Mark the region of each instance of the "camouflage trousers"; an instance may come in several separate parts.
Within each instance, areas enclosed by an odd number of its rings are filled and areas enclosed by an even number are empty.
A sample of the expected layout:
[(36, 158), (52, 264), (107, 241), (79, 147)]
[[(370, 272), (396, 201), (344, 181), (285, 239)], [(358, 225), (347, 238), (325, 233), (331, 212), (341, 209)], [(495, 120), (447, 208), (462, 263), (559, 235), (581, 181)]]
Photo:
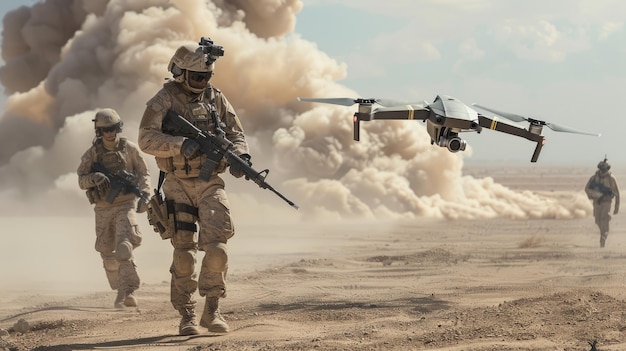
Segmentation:
[[(171, 302), (173, 307), (179, 311), (183, 308), (195, 308), (195, 301), (191, 298), (197, 289), (201, 296), (216, 297), (225, 297), (226, 291), (226, 277), (228, 265), (227, 242), (234, 234), (234, 227), (231, 220), (230, 207), (224, 188), (224, 181), (216, 175), (207, 182), (197, 178), (178, 178), (171, 173), (167, 177), (162, 188), (166, 200), (172, 200), (178, 204), (185, 204), (198, 208), (198, 218), (186, 212), (176, 212), (177, 221), (192, 223), (197, 222), (199, 229), (198, 233), (180, 229), (175, 232), (170, 240), (174, 249), (172, 263), (170, 268), (171, 278)], [(195, 269), (197, 250), (204, 251), (204, 256), (201, 263), (199, 278)]]
[(612, 202), (610, 201), (605, 201), (601, 202), (593, 202), (593, 210), (595, 222), (600, 230), (601, 237), (605, 240), (607, 238), (609, 230), (609, 223), (611, 219), (610, 211)]
[(126, 292), (131, 292), (139, 288), (140, 281), (132, 255), (121, 257), (116, 251), (120, 245), (128, 241), (134, 249), (141, 244), (142, 237), (137, 224), (134, 202), (128, 202), (117, 205), (106, 207), (95, 207), (96, 240), (95, 245), (95, 250), (100, 253), (110, 287), (115, 290), (120, 289)]

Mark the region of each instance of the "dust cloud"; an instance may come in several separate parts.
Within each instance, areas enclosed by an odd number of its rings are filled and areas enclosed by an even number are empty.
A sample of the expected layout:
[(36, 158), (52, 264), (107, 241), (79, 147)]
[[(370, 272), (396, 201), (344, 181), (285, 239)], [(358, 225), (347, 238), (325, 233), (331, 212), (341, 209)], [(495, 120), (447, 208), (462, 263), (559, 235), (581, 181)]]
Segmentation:
[[(301, 0), (171, 0), (97, 1), (47, 0), (9, 12), (3, 20), (2, 57), (5, 65), (0, 68), (0, 81), (8, 95), (0, 124), (0, 209), (5, 216), (63, 216), (88, 215), (92, 212), (85, 196), (78, 188), (75, 172), (82, 154), (94, 138), (92, 119), (97, 109), (110, 107), (119, 111), (125, 123), (123, 135), (134, 141), (146, 101), (155, 94), (169, 76), (166, 66), (176, 48), (208, 36), (225, 48), (225, 56), (217, 61), (213, 83), (225, 93), (240, 115), (250, 143), (254, 167), (272, 169), (267, 181), (302, 207), (296, 213), (270, 193), (244, 181), (227, 179), (234, 210), (244, 219), (248, 214), (262, 219), (270, 215), (303, 219), (383, 218), (387, 219), (425, 217), (441, 219), (505, 218), (575, 218), (589, 215), (592, 207), (581, 192), (559, 198), (511, 190), (488, 177), (481, 179), (463, 175), (463, 156), (432, 146), (423, 126), (406, 121), (384, 121), (363, 123), (360, 143), (352, 140), (351, 108), (297, 102), (296, 97), (357, 97), (358, 93), (338, 83), (346, 74), (347, 68), (295, 33), (296, 15), (303, 7)], [(158, 172), (152, 158), (148, 157), (155, 186)]]

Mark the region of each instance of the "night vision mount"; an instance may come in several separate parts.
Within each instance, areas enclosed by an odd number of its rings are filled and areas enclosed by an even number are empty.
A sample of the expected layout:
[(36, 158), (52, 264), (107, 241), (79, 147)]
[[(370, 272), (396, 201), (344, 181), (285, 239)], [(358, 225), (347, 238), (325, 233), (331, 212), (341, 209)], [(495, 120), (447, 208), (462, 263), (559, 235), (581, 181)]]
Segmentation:
[(203, 53), (207, 55), (207, 64), (211, 64), (216, 61), (218, 57), (224, 56), (224, 50), (222, 46), (215, 45), (212, 39), (208, 37), (202, 37), (198, 45), (203, 49)]

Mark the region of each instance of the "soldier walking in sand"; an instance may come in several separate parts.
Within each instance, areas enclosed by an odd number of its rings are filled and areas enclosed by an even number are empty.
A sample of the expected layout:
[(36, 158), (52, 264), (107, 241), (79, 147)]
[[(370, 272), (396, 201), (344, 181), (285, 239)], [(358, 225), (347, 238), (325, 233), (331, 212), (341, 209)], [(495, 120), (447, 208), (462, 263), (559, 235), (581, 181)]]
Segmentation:
[(613, 198), (615, 202), (613, 214), (615, 215), (619, 213), (620, 199), (619, 188), (616, 180), (610, 171), (611, 167), (606, 158), (597, 165), (598, 171), (590, 178), (585, 187), (585, 191), (589, 199), (593, 201), (593, 212), (596, 224), (599, 228), (600, 232), (600, 247), (604, 248), (609, 230), (609, 223), (611, 219), (610, 212)]
[(140, 153), (139, 146), (117, 135), (122, 131), (123, 122), (115, 110), (108, 108), (98, 111), (94, 120), (96, 137), (92, 145), (83, 155), (77, 171), (80, 189), (86, 190), (89, 202), (95, 205), (96, 238), (95, 249), (100, 253), (110, 287), (118, 292), (113, 306), (117, 308), (138, 306), (134, 291), (139, 288), (140, 281), (133, 258), (133, 251), (141, 242), (141, 234), (138, 229), (136, 213), (146, 212), (150, 186), (150, 180), (147, 165)]
[[(223, 133), (233, 145), (233, 152), (247, 164), (251, 165), (248, 147), (240, 121), (234, 109), (221, 91), (208, 82), (213, 74), (215, 59), (223, 54), (222, 47), (214, 45), (209, 38), (202, 38), (199, 45), (185, 45), (178, 48), (171, 59), (168, 68), (173, 76), (154, 97), (149, 100), (141, 122), (139, 134), (139, 145), (143, 151), (154, 156), (161, 173), (158, 189), (163, 178), (162, 188), (167, 206), (167, 218), (176, 218), (161, 235), (163, 239), (169, 239), (174, 249), (171, 267), (171, 304), (180, 314), (179, 335), (199, 335), (196, 319), (194, 294), (197, 289), (206, 302), (199, 325), (214, 333), (226, 333), (231, 330), (219, 311), (219, 300), (227, 296), (226, 279), (228, 263), (227, 242), (235, 233), (223, 180), (220, 176), (228, 167), (231, 174), (238, 178), (243, 176), (242, 166), (238, 164), (228, 164), (223, 160), (208, 159), (208, 155), (202, 152), (199, 144), (191, 138), (170, 135), (163, 132), (163, 122), (169, 111), (181, 116), (202, 131), (218, 134)], [(204, 181), (202, 167), (209, 161), (214, 161), (214, 168)], [(198, 275), (195, 270), (197, 250), (205, 252)]]

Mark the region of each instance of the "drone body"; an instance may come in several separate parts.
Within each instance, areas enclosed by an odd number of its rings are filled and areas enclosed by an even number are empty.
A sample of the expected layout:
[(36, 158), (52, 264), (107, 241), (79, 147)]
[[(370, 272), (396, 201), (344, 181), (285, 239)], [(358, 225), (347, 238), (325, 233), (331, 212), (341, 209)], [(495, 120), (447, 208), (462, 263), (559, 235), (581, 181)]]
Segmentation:
[(528, 129), (523, 128), (509, 124), (499, 122), (497, 116), (489, 117), (478, 112), (455, 98), (448, 96), (437, 96), (432, 103), (424, 102), (415, 104), (411, 103), (407, 104), (390, 100), (379, 99), (325, 98), (298, 98), (298, 101), (327, 103), (348, 106), (358, 103), (359, 107), (353, 118), (354, 128), (354, 140), (359, 140), (360, 121), (377, 120), (420, 120), (426, 123), (426, 129), (431, 139), (431, 143), (446, 148), (451, 152), (463, 151), (466, 147), (466, 141), (459, 137), (459, 132), (482, 132), (482, 127), (521, 137), (537, 143), (530, 162), (536, 162), (545, 141), (542, 131), (544, 125), (555, 131), (599, 136), (599, 134), (584, 132), (539, 120), (499, 111), (475, 104), (474, 106), (501, 116), (516, 122), (525, 121), (529, 123)]

